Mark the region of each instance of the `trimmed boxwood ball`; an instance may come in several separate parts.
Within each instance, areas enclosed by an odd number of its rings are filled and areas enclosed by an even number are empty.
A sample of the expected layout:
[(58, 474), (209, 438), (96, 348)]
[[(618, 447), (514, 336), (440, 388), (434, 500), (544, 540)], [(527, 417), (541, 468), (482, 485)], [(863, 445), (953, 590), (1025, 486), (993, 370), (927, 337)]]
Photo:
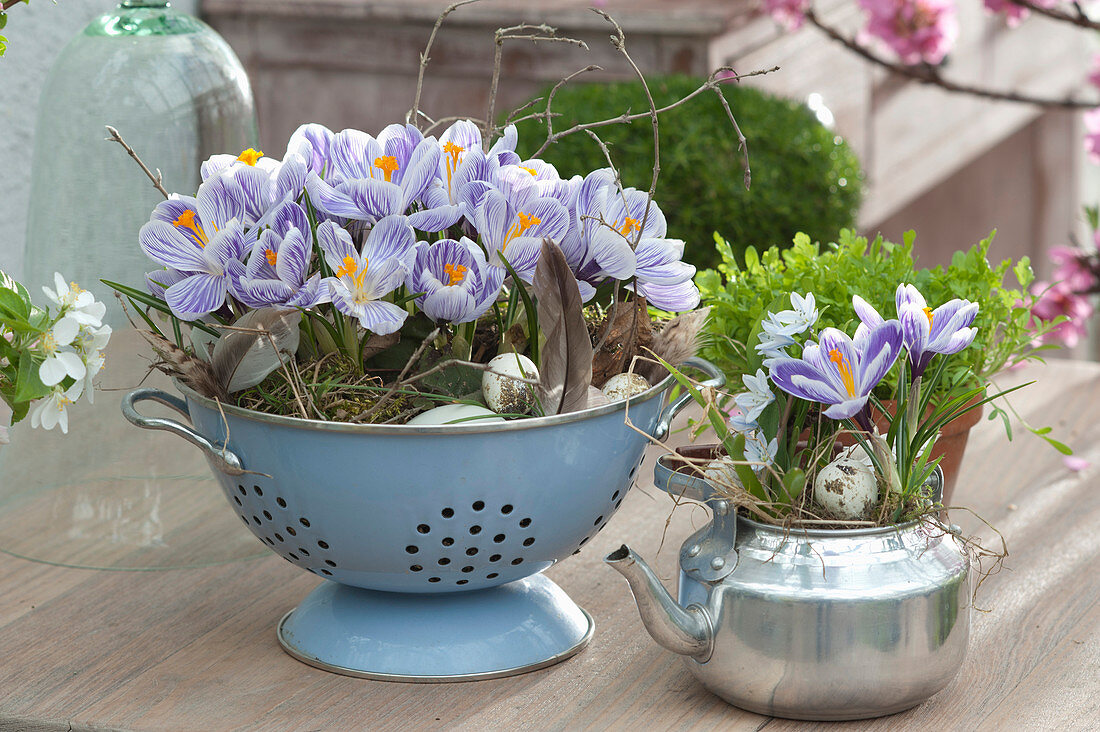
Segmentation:
[[(701, 269), (718, 264), (713, 235), (720, 231), (739, 257), (750, 243), (760, 251), (772, 245), (788, 246), (796, 232), (805, 232), (814, 240), (827, 240), (839, 229), (853, 226), (862, 195), (862, 173), (857, 158), (844, 140), (823, 126), (806, 106), (744, 86), (725, 84), (722, 89), (749, 144), (752, 185), (746, 192), (738, 140), (718, 99), (710, 91), (661, 116), (661, 171), (656, 198), (668, 220), (668, 236), (686, 241), (685, 260)], [(635, 114), (649, 108), (638, 81), (566, 85), (554, 98), (555, 130), (560, 131), (578, 123), (612, 118), (628, 110)], [(652, 172), (652, 132), (648, 119), (596, 129), (597, 134), (607, 143), (625, 186), (648, 190)], [(584, 133), (573, 134), (552, 145), (542, 156), (568, 178), (573, 172), (606, 167), (605, 157), (594, 140)], [(648, 81), (658, 106), (666, 105), (696, 89), (704, 80), (685, 76), (650, 77)], [(542, 121), (530, 120), (519, 124), (519, 153), (525, 158), (534, 153), (546, 136)]]

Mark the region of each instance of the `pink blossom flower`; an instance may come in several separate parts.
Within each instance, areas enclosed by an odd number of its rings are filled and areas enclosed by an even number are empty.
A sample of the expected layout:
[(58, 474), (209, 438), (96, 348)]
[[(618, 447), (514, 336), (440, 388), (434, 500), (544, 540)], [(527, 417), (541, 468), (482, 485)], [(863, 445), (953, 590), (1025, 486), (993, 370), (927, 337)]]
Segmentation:
[(875, 37), (882, 41), (895, 52), (903, 63), (912, 64), (923, 62), (934, 65), (939, 64), (951, 49), (958, 35), (959, 28), (953, 0), (860, 0), (860, 5), (868, 14), (864, 35)]
[(1086, 133), (1084, 142), (1086, 151), (1089, 153), (1090, 159), (1094, 164), (1100, 164), (1100, 106), (1085, 113), (1083, 117), (1086, 129)]
[(1066, 468), (1074, 472), (1080, 472), (1092, 466), (1090, 462), (1080, 457), (1071, 455), (1063, 458), (1063, 463)]
[(1067, 347), (1073, 348), (1087, 332), (1087, 322), (1093, 312), (1093, 307), (1088, 297), (1077, 294), (1062, 282), (1051, 284), (1038, 281), (1032, 284), (1031, 292), (1039, 294), (1030, 311), (1034, 319), (1049, 322), (1061, 316), (1067, 316), (1065, 320), (1042, 337), (1043, 342), (1061, 342)]
[(1100, 53), (1094, 55), (1092, 65), (1088, 78), (1089, 83), (1095, 87), (1100, 88)]
[(1006, 22), (1009, 27), (1016, 27), (1025, 19), (1029, 16), (1030, 12), (1027, 8), (1010, 0), (984, 0), (984, 4), (987, 11), (993, 14), (1004, 13)]
[(782, 25), (789, 31), (796, 30), (801, 27), (805, 19), (805, 13), (809, 4), (809, 0), (764, 0), (764, 7), (774, 20)]
[(1050, 260), (1056, 265), (1053, 275), (1053, 279), (1064, 284), (1071, 290), (1077, 293), (1083, 293), (1091, 289), (1097, 284), (1096, 279), (1087, 261), (1087, 254), (1078, 248), (1071, 246), (1053, 246), (1049, 253)]

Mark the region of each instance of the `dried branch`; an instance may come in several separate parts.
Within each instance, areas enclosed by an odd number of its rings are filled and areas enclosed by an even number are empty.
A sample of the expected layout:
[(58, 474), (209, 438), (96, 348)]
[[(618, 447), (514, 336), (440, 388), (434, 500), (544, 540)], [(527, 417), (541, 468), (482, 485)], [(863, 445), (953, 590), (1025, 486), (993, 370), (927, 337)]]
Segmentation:
[[(739, 140), (739, 149), (742, 154), (742, 162), (744, 173), (744, 185), (747, 191), (751, 186), (751, 174), (747, 140), (743, 134), (734, 116), (727, 99), (720, 89), (716, 87), (713, 90), (722, 105)], [(723, 71), (727, 69), (720, 69), (712, 74), (712, 78)]]
[(1100, 30), (1100, 23), (1090, 19), (1079, 3), (1075, 2), (1072, 5), (1076, 11), (1072, 14), (1052, 7), (1045, 7), (1026, 0), (1007, 0), (1011, 3), (1027, 9), (1035, 13), (1055, 20), (1091, 30)]
[(880, 56), (861, 44), (849, 38), (833, 27), (822, 22), (810, 8), (805, 15), (807, 20), (831, 38), (866, 60), (896, 73), (923, 83), (937, 86), (949, 92), (965, 94), (976, 97), (994, 100), (1031, 104), (1039, 107), (1076, 110), (1093, 108), (1100, 104), (1096, 101), (1085, 101), (1070, 97), (1058, 99), (1037, 96), (1015, 92), (1004, 92), (973, 85), (957, 82), (944, 78), (936, 67), (927, 64), (911, 66), (889, 60)]
[(419, 106), (422, 94), (424, 77), (427, 66), (430, 61), (429, 53), (434, 43), (437, 34), (445, 18), (460, 7), (480, 0), (459, 0), (446, 8), (437, 18), (424, 49), (421, 53), (415, 95), (412, 107), (406, 115), (406, 124), (411, 123), (415, 124), (420, 116)]
[(400, 387), (407, 386), (452, 366), (461, 366), (497, 375), (516, 381), (533, 385), (540, 384), (539, 379), (522, 377), (490, 368), (487, 364), (457, 359), (449, 359), (439, 363), (427, 370), (399, 382)]
[(557, 29), (545, 24), (521, 24), (516, 26), (498, 28), (494, 33), (495, 45), (493, 70), (491, 79), (487, 114), (483, 127), (485, 144), (488, 145), (494, 129), (495, 108), (502, 63), (503, 43), (507, 40), (526, 40), (536, 43), (540, 41), (568, 43), (588, 51), (588, 46), (584, 41), (557, 35)]
[(105, 139), (108, 141), (114, 141), (120, 144), (131, 158), (137, 163), (152, 182), (153, 186), (163, 195), (165, 199), (169, 199), (169, 194), (162, 184), (162, 175), (158, 168), (155, 176), (150, 170), (133, 149), (124, 140), (116, 129), (109, 125), (105, 127), (111, 136)]
[(399, 390), (406, 375), (417, 361), (428, 346), (439, 336), (441, 329), (437, 327), (425, 337), (410, 357), (390, 389), (381, 396), (371, 408), (359, 416), (360, 421), (367, 421), (377, 413)]

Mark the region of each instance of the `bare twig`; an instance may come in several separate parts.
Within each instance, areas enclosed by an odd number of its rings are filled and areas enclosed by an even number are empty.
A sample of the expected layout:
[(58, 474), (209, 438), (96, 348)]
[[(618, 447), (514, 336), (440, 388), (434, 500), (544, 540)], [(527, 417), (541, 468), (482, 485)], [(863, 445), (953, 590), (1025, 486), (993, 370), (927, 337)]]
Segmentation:
[(124, 140), (116, 129), (109, 125), (105, 127), (111, 136), (105, 139), (119, 143), (133, 160), (137, 163), (152, 182), (154, 187), (168, 200), (169, 194), (162, 184), (162, 176), (158, 168), (155, 176), (150, 170), (133, 149)]
[[(728, 102), (720, 88), (713, 86), (713, 90), (727, 114), (731, 124), (737, 135), (739, 142), (739, 149), (742, 154), (742, 159), (744, 174), (744, 185), (747, 191), (751, 185), (751, 174), (748, 149), (748, 143), (739, 126), (735, 118)], [(719, 73), (727, 69), (720, 69), (712, 74), (712, 78)]]
[(1046, 17), (1080, 27), (1092, 30), (1100, 30), (1100, 23), (1090, 19), (1078, 2), (1072, 3), (1075, 13), (1068, 13), (1053, 7), (1045, 7), (1026, 0), (1007, 0), (1014, 4)]
[(402, 381), (429, 345), (439, 336), (441, 329), (437, 327), (425, 337), (410, 357), (390, 389), (380, 397), (376, 403), (368, 410), (360, 415), (361, 421), (366, 421), (380, 410), (385, 404), (401, 387)]
[(430, 52), (440, 27), (446, 17), (460, 7), (480, 1), (478, 0), (459, 0), (446, 8), (437, 18), (424, 49), (421, 53), (415, 95), (412, 107), (406, 115), (406, 123), (416, 124), (420, 116), (419, 107), (422, 94), (424, 77), (427, 66), (430, 61)]
[(458, 116), (451, 116), (442, 118), (438, 120), (431, 120), (429, 127), (423, 131), (423, 135), (429, 135), (441, 126), (461, 120), (468, 120), (480, 126), (485, 126), (482, 120), (463, 115)]
[(1086, 109), (1098, 106), (1098, 102), (1079, 100), (1072, 97), (1058, 99), (1038, 96), (1009, 91), (998, 91), (974, 85), (957, 82), (944, 78), (936, 67), (927, 64), (914, 66), (910, 66), (885, 59), (861, 44), (849, 38), (833, 27), (822, 22), (810, 8), (805, 15), (807, 20), (831, 38), (866, 60), (896, 73), (926, 84), (937, 86), (949, 92), (965, 94), (986, 99), (1024, 103), (1046, 108), (1069, 109)]
[[(624, 113), (615, 117), (595, 122), (579, 124), (567, 129), (548, 136), (541, 147), (531, 157), (539, 157), (550, 145), (567, 136), (590, 129), (594, 129), (615, 124), (621, 124), (651, 117), (651, 113), (647, 111), (642, 113)], [(689, 94), (671, 104), (657, 109), (657, 114), (662, 114), (678, 107), (699, 95), (715, 88), (721, 83), (759, 76), (778, 71), (780, 67), (776, 66), (768, 69), (762, 69), (717, 80), (709, 80)]]
[(495, 370), (485, 364), (458, 359), (450, 359), (439, 363), (425, 371), (400, 381), (398, 386), (406, 386), (452, 366), (462, 366), (508, 378), (520, 382), (535, 385), (540, 383), (537, 378), (529, 378), (516, 376), (512, 374)]
[(502, 63), (503, 43), (507, 40), (526, 40), (536, 43), (540, 41), (568, 43), (588, 50), (587, 44), (581, 40), (557, 35), (557, 29), (545, 24), (521, 24), (516, 26), (498, 28), (494, 33), (495, 45), (493, 69), (490, 85), (487, 115), (483, 127), (485, 145), (489, 144), (494, 127), (495, 109)]

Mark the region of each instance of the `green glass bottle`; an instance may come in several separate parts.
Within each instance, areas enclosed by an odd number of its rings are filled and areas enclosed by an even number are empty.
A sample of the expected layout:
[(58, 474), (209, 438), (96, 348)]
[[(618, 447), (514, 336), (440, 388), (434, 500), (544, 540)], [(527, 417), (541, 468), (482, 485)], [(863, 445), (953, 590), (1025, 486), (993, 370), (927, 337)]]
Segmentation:
[(148, 373), (152, 354), (100, 278), (144, 288), (144, 273), (158, 267), (141, 253), (137, 234), (162, 196), (118, 143), (106, 141), (106, 125), (114, 126), (150, 168), (160, 170), (166, 190), (193, 196), (200, 181), (200, 163), (214, 153), (238, 152), (257, 143), (253, 99), (245, 72), (231, 48), (208, 26), (160, 1), (124, 0), (115, 11), (94, 21), (67, 45), (52, 68), (42, 92), (37, 119), (23, 281), (41, 303), (41, 285), (53, 286), (55, 272), (91, 291), (109, 307), (104, 321), (114, 328), (93, 405), (82, 398), (70, 407), (70, 433), (33, 429), (25, 422), (18, 424), (0, 457), (0, 551), (39, 561), (70, 566), (127, 569), (147, 569), (209, 565), (264, 553), (230, 510), (211, 500), (218, 492), (198, 450), (175, 448), (164, 435), (137, 432), (120, 417), (121, 394), (141, 384), (173, 389), (166, 376)]
[(193, 195), (200, 181), (200, 162), (214, 153), (238, 152), (257, 143), (253, 100), (246, 73), (230, 47), (215, 31), (198, 19), (176, 11), (164, 0), (125, 0), (111, 13), (95, 20), (67, 45), (54, 65), (42, 91), (36, 125), (24, 269), (27, 283), (52, 283), (55, 270), (108, 301), (112, 327), (125, 322), (109, 290), (98, 282), (103, 278), (143, 288), (143, 273), (157, 267), (138, 249), (138, 231), (162, 196), (118, 143), (105, 141), (107, 124), (115, 128), (151, 169), (160, 169), (167, 191)]

